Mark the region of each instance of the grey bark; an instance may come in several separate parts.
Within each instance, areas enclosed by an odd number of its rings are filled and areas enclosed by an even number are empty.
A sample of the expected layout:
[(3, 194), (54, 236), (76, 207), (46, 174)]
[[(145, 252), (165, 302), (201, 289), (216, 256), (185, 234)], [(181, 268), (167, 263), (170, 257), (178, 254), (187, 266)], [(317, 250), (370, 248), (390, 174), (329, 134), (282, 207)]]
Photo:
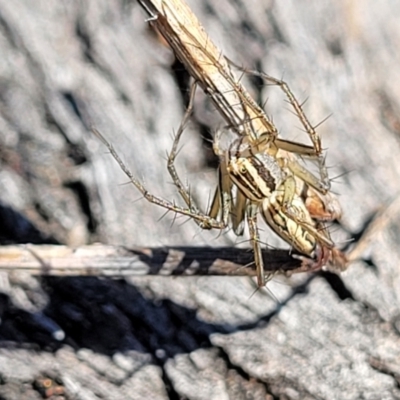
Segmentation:
[[(356, 2), (340, 1), (188, 1), (217, 45), (234, 61), (285, 79), (300, 100), (308, 99), (303, 108), (315, 124), (332, 114), (318, 129), (327, 152), (331, 176), (341, 176), (332, 183), (344, 210), (341, 225), (332, 227), (338, 243), (360, 238), (377, 212), (385, 216), (385, 224), (377, 224), (359, 260), (339, 277), (330, 274), (275, 279), (266, 291), (255, 291), (253, 282), (247, 277), (139, 277), (114, 280), (91, 278), (42, 278), (19, 272), (0, 273), (0, 397), (6, 399), (41, 398), (43, 378), (54, 384), (53, 398), (86, 399), (186, 398), (191, 399), (266, 399), (391, 399), (400, 398), (399, 309), (399, 230), (400, 118), (400, 24), (400, 3), (388, 0)], [(144, 181), (149, 190), (165, 198), (180, 201), (167, 174), (165, 157), (183, 113), (187, 90), (186, 77), (169, 50), (147, 26), (145, 13), (136, 2), (88, 0), (55, 3), (0, 0), (0, 236), (2, 243), (59, 243), (74, 247), (96, 242), (122, 246), (227, 246), (239, 241), (231, 233), (201, 232), (193, 222), (168, 215), (160, 220), (164, 211), (142, 200), (101, 144), (88, 129), (94, 124), (114, 145), (134, 174)], [(178, 170), (205, 211), (214, 186), (216, 161), (206, 139), (223, 123), (203, 95), (197, 95), (194, 118), (185, 133), (178, 161)], [(277, 88), (262, 86), (247, 76), (244, 80), (261, 102), (267, 100), (266, 109), (284, 137), (308, 142)], [(284, 247), (265, 226), (262, 237), (269, 245)]]

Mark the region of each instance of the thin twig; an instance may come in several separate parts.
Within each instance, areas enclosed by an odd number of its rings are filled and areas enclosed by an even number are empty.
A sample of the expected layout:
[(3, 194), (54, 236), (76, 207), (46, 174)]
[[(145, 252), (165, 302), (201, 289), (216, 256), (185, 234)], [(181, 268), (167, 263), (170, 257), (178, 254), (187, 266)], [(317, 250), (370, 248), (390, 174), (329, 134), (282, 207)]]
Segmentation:
[[(256, 276), (256, 270), (253, 264), (253, 253), (245, 249), (240, 249), (228, 247), (217, 248), (205, 247), (171, 247), (149, 248), (128, 248), (96, 244), (80, 247), (75, 249), (58, 245), (12, 245), (0, 247), (0, 271), (15, 272), (26, 272), (34, 275), (57, 276), (100, 276), (115, 277), (157, 275), (164, 276), (222, 275), (227, 276)], [(301, 266), (301, 261), (292, 257), (287, 250), (270, 250), (262, 250), (266, 273), (291, 273)]]
[(255, 102), (233, 72), (227, 59), (209, 37), (197, 18), (183, 0), (138, 0), (149, 16), (148, 22), (162, 35), (171, 47), (177, 57), (183, 64), (189, 73), (196, 82), (211, 99), (230, 128), (235, 130), (240, 134), (249, 136), (253, 140), (258, 139), (261, 134), (269, 131), (271, 140), (277, 135), (277, 130), (260, 106)]
[(348, 255), (349, 262), (354, 261), (362, 258), (364, 252), (377, 240), (377, 236), (383, 232), (387, 226), (393, 221), (397, 219), (400, 212), (400, 195), (397, 195), (391, 203), (384, 207), (377, 214), (371, 222), (363, 233), (360, 239), (354, 246)]

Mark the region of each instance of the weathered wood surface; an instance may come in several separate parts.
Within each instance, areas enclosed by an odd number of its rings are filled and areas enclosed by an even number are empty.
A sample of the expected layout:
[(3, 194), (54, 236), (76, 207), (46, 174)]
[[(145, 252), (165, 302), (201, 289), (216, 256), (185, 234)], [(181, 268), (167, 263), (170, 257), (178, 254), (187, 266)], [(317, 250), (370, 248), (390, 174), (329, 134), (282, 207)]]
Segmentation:
[[(343, 174), (334, 185), (344, 209), (342, 227), (334, 227), (338, 241), (360, 236), (377, 212), (382, 216), (361, 256), (341, 278), (330, 275), (275, 280), (269, 287), (279, 303), (263, 291), (256, 292), (249, 278), (205, 277), (140, 277), (112, 280), (93, 278), (41, 278), (22, 273), (1, 273), (0, 398), (39, 399), (39, 382), (44, 376), (58, 381), (69, 399), (189, 398), (196, 399), (288, 398), (293, 399), (391, 399), (400, 397), (399, 244), (400, 142), (400, 46), (400, 3), (391, 1), (337, 2), (255, 1), (193, 1), (189, 3), (213, 39), (231, 59), (285, 79), (300, 99), (308, 99), (304, 109), (315, 124), (330, 113), (334, 114), (319, 127), (333, 176)], [(145, 14), (135, 1), (75, 1), (60, 3), (0, 0), (0, 236), (3, 243), (59, 243), (75, 246), (98, 242), (127, 246), (230, 245), (236, 240), (231, 233), (200, 232), (194, 223), (169, 216), (140, 199), (106, 151), (87, 129), (94, 123), (114, 145), (135, 174), (142, 178), (152, 191), (170, 199), (175, 193), (166, 172), (165, 155), (183, 112), (186, 78), (173, 56), (146, 25)], [(187, 128), (178, 167), (205, 209), (215, 180), (215, 161), (204, 137), (223, 123), (202, 95), (197, 96), (194, 123)], [(298, 140), (304, 137), (277, 88), (261, 89), (257, 81), (252, 94), (268, 100), (267, 110), (284, 136)], [(280, 244), (265, 228), (267, 243)]]

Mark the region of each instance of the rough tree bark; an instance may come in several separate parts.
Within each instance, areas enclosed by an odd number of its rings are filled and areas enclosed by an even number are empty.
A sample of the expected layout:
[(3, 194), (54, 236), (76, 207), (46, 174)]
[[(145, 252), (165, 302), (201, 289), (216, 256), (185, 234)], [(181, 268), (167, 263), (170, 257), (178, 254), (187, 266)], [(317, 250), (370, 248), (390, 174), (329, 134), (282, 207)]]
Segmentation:
[[(248, 277), (140, 277), (111, 280), (95, 278), (44, 278), (16, 272), (0, 274), (0, 399), (35, 399), (45, 395), (73, 399), (108, 399), (177, 398), (200, 399), (288, 398), (293, 399), (391, 399), (400, 397), (399, 246), (400, 141), (400, 46), (400, 3), (387, 0), (358, 2), (338, 1), (188, 1), (217, 45), (234, 61), (285, 79), (300, 99), (308, 99), (304, 109), (315, 124), (332, 114), (318, 129), (327, 150), (331, 176), (340, 175), (333, 184), (345, 212), (340, 226), (333, 227), (337, 241), (359, 240), (376, 214), (380, 217), (359, 259), (340, 277), (327, 274), (273, 280), (267, 291), (257, 291)], [(154, 246), (233, 245), (237, 239), (230, 233), (200, 232), (193, 222), (173, 217), (140, 199), (104, 147), (88, 130), (93, 123), (113, 144), (131, 169), (155, 193), (179, 201), (166, 171), (165, 155), (171, 145), (171, 136), (179, 124), (187, 97), (187, 76), (168, 48), (146, 25), (144, 12), (135, 1), (82, 0), (58, 3), (0, 0), (0, 236), (2, 243), (61, 243), (72, 247), (97, 242), (127, 246)], [(194, 117), (184, 136), (177, 167), (205, 210), (215, 181), (216, 162), (208, 140), (222, 122), (204, 95), (197, 95)], [(260, 86), (260, 81), (244, 77), (255, 96), (263, 102), (284, 137), (307, 141), (277, 88)], [(269, 245), (284, 246), (266, 227), (263, 234)]]

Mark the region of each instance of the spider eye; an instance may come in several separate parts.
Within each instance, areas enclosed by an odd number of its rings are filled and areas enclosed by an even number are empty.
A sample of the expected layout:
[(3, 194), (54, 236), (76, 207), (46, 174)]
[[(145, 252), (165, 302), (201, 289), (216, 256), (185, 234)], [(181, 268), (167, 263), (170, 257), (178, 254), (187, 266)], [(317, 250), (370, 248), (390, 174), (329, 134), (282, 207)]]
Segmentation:
[(243, 165), (240, 167), (240, 172), (243, 174), (245, 174), (247, 171), (246, 167)]

